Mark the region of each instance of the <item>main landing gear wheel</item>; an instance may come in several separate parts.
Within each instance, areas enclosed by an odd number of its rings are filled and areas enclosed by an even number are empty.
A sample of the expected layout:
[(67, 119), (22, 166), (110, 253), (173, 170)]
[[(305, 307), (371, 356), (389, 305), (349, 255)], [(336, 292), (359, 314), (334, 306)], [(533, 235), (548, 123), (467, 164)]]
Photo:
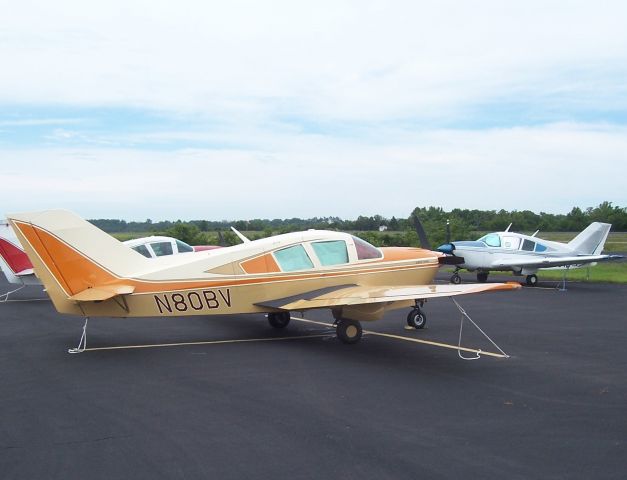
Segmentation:
[(413, 308), (409, 313), (407, 317), (407, 325), (416, 329), (423, 329), (426, 324), (426, 315), (422, 310), (418, 308)]
[(343, 343), (348, 344), (353, 344), (358, 343), (362, 336), (362, 328), (359, 322), (351, 320), (346, 319), (342, 319), (337, 322), (336, 328), (336, 332), (337, 336)]
[(530, 275), (527, 275), (526, 278), (526, 284), (531, 287), (537, 286), (538, 280), (537, 276), (534, 274)]
[(289, 324), (290, 320), (290, 312), (274, 312), (268, 314), (268, 321), (272, 327), (279, 329), (284, 328)]
[(458, 273), (454, 273), (451, 277), (450, 279), (450, 283), (457, 285), (461, 284), (462, 279)]
[(485, 283), (487, 281), (488, 277), (488, 272), (478, 272), (477, 275), (477, 281), (481, 283)]

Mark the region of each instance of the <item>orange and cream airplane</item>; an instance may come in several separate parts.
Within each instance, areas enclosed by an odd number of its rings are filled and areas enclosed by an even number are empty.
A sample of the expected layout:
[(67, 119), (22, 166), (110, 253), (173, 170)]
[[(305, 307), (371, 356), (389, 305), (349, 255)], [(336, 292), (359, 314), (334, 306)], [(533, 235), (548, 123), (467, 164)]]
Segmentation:
[[(389, 310), (411, 307), (407, 320), (410, 327), (423, 328), (426, 318), (420, 307), (427, 299), (496, 290), (510, 290), (520, 287), (516, 284), (496, 284), (434, 285), (433, 280), (438, 268), (448, 258), (443, 254), (425, 249), (398, 247), (378, 248), (348, 233), (313, 230), (291, 233), (250, 241), (226, 248), (148, 259), (76, 215), (63, 209), (7, 216), (58, 312), (89, 317), (129, 317), (267, 313), (269, 322), (274, 328), (283, 328), (290, 322), (290, 311), (329, 308), (336, 320), (337, 337), (344, 343), (356, 343), (362, 336), (360, 321), (378, 320)], [(85, 326), (79, 347), (73, 351), (85, 349)]]

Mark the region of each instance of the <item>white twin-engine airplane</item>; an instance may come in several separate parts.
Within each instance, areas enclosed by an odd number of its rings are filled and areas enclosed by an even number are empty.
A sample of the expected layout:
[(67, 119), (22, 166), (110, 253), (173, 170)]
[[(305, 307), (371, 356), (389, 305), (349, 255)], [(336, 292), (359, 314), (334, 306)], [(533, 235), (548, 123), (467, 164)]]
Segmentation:
[[(9, 220), (58, 312), (85, 316), (129, 317), (267, 313), (270, 325), (281, 329), (290, 322), (290, 311), (329, 308), (335, 317), (337, 337), (345, 343), (356, 343), (362, 336), (360, 321), (378, 320), (390, 309), (411, 308), (406, 323), (416, 328), (422, 328), (427, 320), (420, 307), (427, 299), (496, 290), (510, 290), (521, 287), (516, 284), (435, 285), (432, 281), (441, 263), (446, 263), (447, 256), (441, 253), (417, 248), (392, 247), (378, 248), (347, 233), (314, 230), (284, 234), (223, 248), (148, 259), (74, 214), (65, 210), (7, 215)], [(83, 336), (76, 351), (84, 350), (85, 329)]]
[(508, 231), (511, 225), (503, 232), (490, 233), (475, 241), (456, 241), (442, 245), (436, 250), (457, 257), (458, 263), (450, 283), (457, 284), (461, 283), (461, 278), (457, 272), (461, 269), (477, 272), (477, 281), (486, 282), (490, 271), (511, 271), (516, 275), (526, 275), (526, 285), (535, 286), (538, 280), (536, 273), (539, 269), (564, 267), (573, 268), (601, 261), (623, 258), (619, 255), (601, 255), (612, 224), (594, 222), (568, 243), (560, 243), (536, 238), (537, 232), (530, 236)]

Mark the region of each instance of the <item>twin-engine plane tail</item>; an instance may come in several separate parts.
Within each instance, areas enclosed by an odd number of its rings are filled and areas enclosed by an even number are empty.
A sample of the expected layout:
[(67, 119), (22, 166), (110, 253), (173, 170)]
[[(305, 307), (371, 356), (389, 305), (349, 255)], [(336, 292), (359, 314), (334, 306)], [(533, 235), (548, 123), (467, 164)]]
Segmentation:
[(592, 222), (589, 226), (576, 236), (573, 240), (568, 243), (568, 246), (574, 249), (578, 253), (582, 255), (600, 255), (603, 250), (606, 241), (612, 224), (596, 222)]
[(60, 210), (8, 215), (8, 219), (32, 262), (36, 271), (59, 312), (81, 314), (80, 302), (105, 300), (114, 296), (132, 292), (133, 288), (124, 280), (145, 268), (149, 260), (91, 224), (70, 212)]

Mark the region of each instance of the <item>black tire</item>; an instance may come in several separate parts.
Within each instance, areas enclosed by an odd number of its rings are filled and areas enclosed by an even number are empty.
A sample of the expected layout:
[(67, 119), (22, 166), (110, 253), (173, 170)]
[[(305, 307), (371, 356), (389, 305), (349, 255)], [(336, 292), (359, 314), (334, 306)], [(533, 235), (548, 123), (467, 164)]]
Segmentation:
[(530, 275), (527, 275), (526, 280), (526, 285), (532, 287), (533, 287), (537, 286), (538, 280), (537, 276), (534, 274)]
[(477, 281), (481, 283), (485, 283), (487, 281), (489, 272), (478, 272), (477, 275)]
[(268, 314), (268, 321), (272, 327), (279, 329), (285, 328), (289, 323), (291, 318), (289, 312), (274, 312)]
[(337, 324), (336, 329), (336, 333), (338, 338), (342, 343), (349, 344), (353, 344), (358, 343), (362, 336), (362, 328), (360, 322), (346, 319), (341, 319)]
[(418, 309), (412, 309), (409, 313), (407, 317), (407, 325), (416, 329), (422, 329), (425, 327), (427, 319), (425, 314), (422, 310)]
[(452, 275), (450, 279), (450, 283), (457, 285), (461, 284), (462, 280), (459, 274), (456, 273)]

